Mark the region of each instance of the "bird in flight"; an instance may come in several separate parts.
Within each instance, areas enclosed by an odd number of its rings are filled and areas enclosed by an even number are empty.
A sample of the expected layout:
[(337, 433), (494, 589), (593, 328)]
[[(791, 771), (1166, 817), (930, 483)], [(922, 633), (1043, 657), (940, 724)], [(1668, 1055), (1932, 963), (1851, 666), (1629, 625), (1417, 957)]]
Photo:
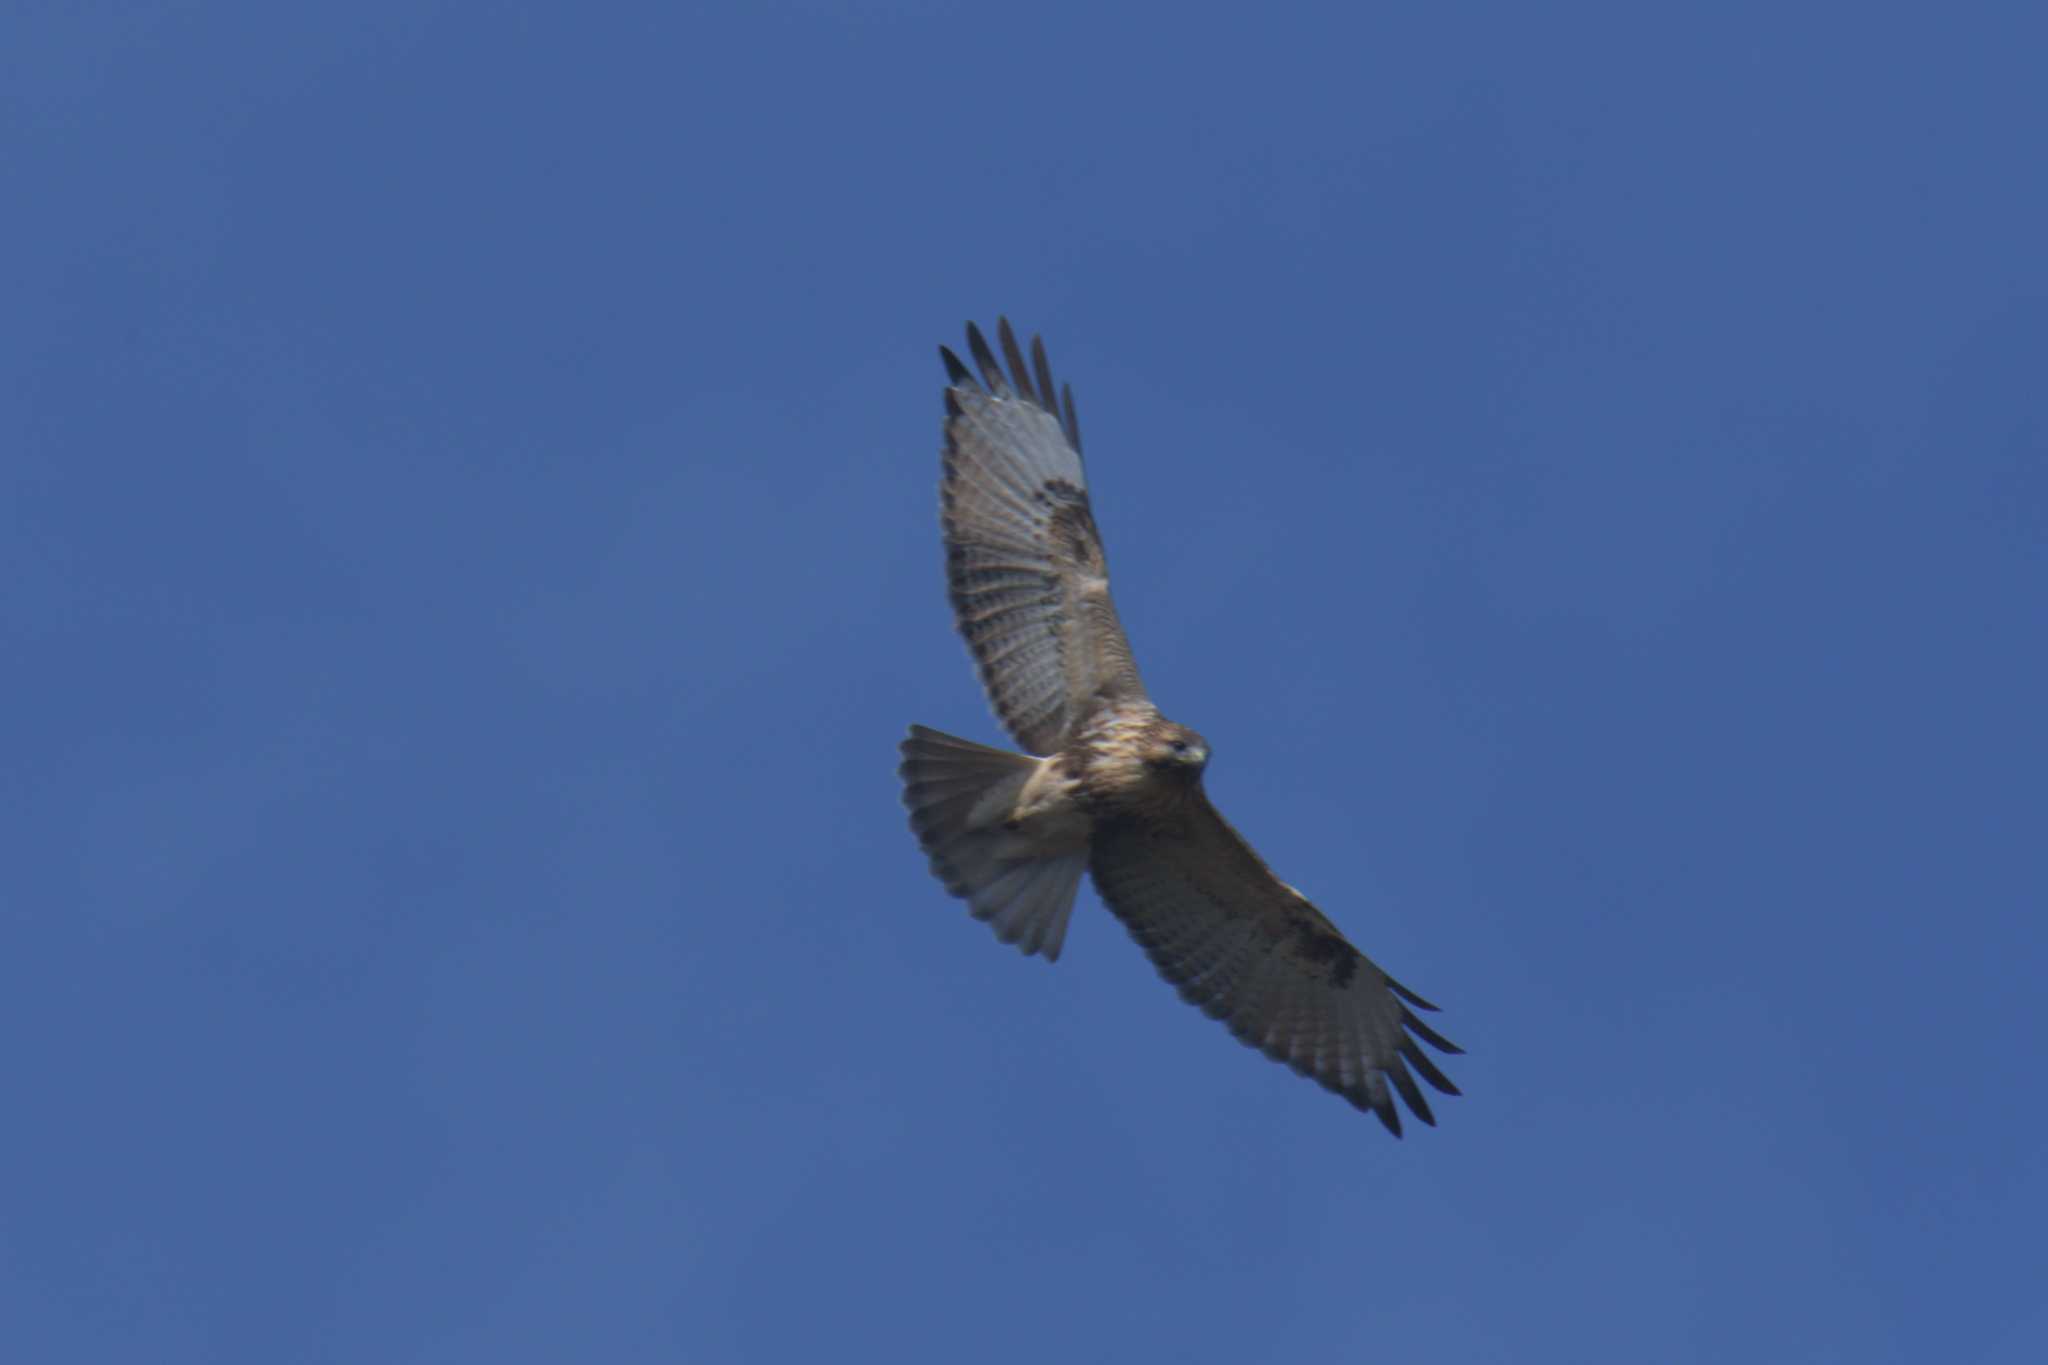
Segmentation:
[(1210, 749), (1198, 733), (1165, 717), (1148, 697), (1111, 598), (1103, 547), (1090, 504), (1071, 389), (1056, 389), (1042, 342), (1034, 337), (1028, 363), (1006, 318), (996, 329), (1003, 363), (971, 322), (966, 330), (972, 371), (947, 347), (941, 506), (951, 604), (995, 712), (1025, 753), (995, 749), (915, 725), (901, 745), (905, 806), (935, 876), (1004, 942), (1056, 961), (1083, 871), (1167, 981), (1239, 1039), (1375, 1116), (1397, 1138), (1403, 1129), (1395, 1093), (1417, 1119), (1436, 1122), (1416, 1076), (1444, 1094), (1459, 1094), (1417, 1040), (1448, 1054), (1461, 1052), (1415, 1015), (1435, 1008), (1363, 957), (1304, 895), (1279, 879), (1211, 804), (1202, 784)]

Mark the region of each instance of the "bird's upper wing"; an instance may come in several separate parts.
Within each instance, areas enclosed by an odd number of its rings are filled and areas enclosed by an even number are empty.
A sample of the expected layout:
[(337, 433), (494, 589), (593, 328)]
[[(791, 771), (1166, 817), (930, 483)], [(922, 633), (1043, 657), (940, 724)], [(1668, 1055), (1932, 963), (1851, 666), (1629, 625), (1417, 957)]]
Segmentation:
[(1435, 1119), (1409, 1068), (1442, 1093), (1459, 1093), (1416, 1042), (1418, 1038), (1447, 1053), (1460, 1052), (1409, 1009), (1435, 1010), (1360, 954), (1307, 899), (1279, 880), (1199, 792), (1169, 819), (1126, 818), (1098, 825), (1090, 865), (1098, 889), (1165, 978), (1189, 1001), (1225, 1023), (1238, 1038), (1371, 1113), (1399, 1137), (1401, 1114), (1390, 1098), (1389, 1084), (1418, 1118), (1433, 1124)]
[(1071, 391), (1056, 396), (1043, 345), (1034, 337), (1029, 368), (1006, 319), (997, 333), (1009, 369), (1006, 374), (976, 326), (966, 333), (978, 378), (949, 349), (940, 348), (948, 374), (941, 502), (950, 591), (959, 630), (969, 644), (994, 709), (1023, 749), (1039, 754), (1056, 753), (1100, 701), (1145, 695), (1112, 601), (1101, 541), (1091, 512)]

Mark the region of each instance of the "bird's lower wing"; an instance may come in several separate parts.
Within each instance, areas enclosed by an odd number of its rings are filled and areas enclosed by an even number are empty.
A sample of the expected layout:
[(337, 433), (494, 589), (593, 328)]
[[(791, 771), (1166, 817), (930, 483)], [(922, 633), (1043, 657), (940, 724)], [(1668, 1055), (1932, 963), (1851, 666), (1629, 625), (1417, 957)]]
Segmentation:
[(1280, 881), (1204, 798), (1197, 796), (1172, 820), (1107, 823), (1097, 829), (1089, 867), (1102, 896), (1168, 981), (1189, 1001), (1226, 1024), (1239, 1039), (1375, 1115), (1397, 1137), (1403, 1125), (1389, 1087), (1418, 1119), (1435, 1121), (1414, 1074), (1445, 1094), (1459, 1093), (1417, 1043), (1418, 1039), (1449, 1054), (1460, 1051), (1419, 1020), (1410, 1007), (1434, 1010), (1360, 954), (1308, 900)]

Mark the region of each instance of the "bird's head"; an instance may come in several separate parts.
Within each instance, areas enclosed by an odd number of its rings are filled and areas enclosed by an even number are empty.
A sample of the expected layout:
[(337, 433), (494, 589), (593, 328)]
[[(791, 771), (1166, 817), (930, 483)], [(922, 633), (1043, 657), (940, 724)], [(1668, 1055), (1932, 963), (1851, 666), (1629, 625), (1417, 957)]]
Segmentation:
[(1146, 764), (1165, 774), (1175, 774), (1191, 779), (1200, 776), (1209, 759), (1209, 749), (1205, 740), (1190, 728), (1162, 719), (1148, 734), (1143, 753)]

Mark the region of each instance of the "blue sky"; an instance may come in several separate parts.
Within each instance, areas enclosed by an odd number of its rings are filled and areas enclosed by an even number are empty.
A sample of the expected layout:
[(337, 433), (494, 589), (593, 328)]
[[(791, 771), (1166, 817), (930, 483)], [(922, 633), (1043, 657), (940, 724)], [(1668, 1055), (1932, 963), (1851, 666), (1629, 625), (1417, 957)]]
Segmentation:
[[(2039, 1361), (2048, 1347), (2039, 1230), (2048, 1209), (2040, 1085), (2048, 668), (2048, 117), (2035, 6), (1633, 6), (515, 6), (368, 2), (340, 7), (15, 5), (0, 26), (8, 196), (0, 430), (0, 635), (5, 651), (0, 1057), (11, 1095), (0, 1137), (0, 1351), (21, 1361), (914, 1360)], [(946, 616), (935, 520), (940, 344), (1001, 312), (1039, 333), (1077, 394), (1120, 604), (1155, 696), (1212, 741), (1211, 794), (1276, 868), (1443, 1012), (1465, 1094), (1405, 1141), (1245, 1049), (1177, 1000), (1089, 892), (1057, 968), (1004, 950), (928, 877), (896, 802), (893, 747), (907, 722), (997, 736)]]

